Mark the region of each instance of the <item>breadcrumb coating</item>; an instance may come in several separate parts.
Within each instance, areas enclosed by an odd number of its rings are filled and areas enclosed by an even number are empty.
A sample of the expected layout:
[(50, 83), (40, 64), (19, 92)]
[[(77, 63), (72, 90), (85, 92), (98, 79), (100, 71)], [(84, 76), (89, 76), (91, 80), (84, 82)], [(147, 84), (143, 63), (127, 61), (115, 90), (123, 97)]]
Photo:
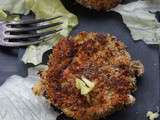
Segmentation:
[(110, 10), (110, 9), (115, 7), (122, 2), (120, 1), (122, 0), (76, 0), (77, 2), (84, 6), (88, 8), (95, 9), (99, 11), (102, 10)]

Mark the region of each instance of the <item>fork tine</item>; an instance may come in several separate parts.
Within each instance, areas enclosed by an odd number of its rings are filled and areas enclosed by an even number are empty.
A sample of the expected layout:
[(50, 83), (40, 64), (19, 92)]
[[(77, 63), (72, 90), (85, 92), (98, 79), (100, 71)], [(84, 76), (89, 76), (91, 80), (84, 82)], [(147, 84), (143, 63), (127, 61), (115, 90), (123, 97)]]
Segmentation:
[(25, 39), (32, 38), (43, 37), (51, 34), (56, 33), (62, 30), (63, 29), (60, 29), (56, 30), (51, 30), (46, 32), (36, 33), (25, 34), (15, 35), (5, 35), (5, 38), (3, 39)]
[(13, 42), (3, 41), (2, 45), (8, 47), (18, 47), (32, 45), (37, 44), (48, 40), (52, 38), (53, 37), (46, 37), (44, 38), (46, 39), (42, 38), (36, 41), (27, 41), (23, 42), (25, 41)]
[(18, 47), (31, 45), (41, 43), (43, 41), (37, 40), (39, 41), (29, 42), (5, 42), (4, 41), (3, 46), (10, 47)]
[(6, 28), (6, 32), (27, 32), (39, 30), (48, 28), (57, 26), (63, 24), (63, 22), (56, 22), (58, 23), (54, 23), (45, 25), (34, 26), (32, 27), (28, 27), (14, 28)]
[(45, 19), (36, 19), (24, 20), (17, 22), (12, 22), (5, 24), (8, 25), (21, 25), (30, 24), (34, 24), (44, 22), (50, 21), (61, 17), (63, 16), (58, 16), (56, 17)]

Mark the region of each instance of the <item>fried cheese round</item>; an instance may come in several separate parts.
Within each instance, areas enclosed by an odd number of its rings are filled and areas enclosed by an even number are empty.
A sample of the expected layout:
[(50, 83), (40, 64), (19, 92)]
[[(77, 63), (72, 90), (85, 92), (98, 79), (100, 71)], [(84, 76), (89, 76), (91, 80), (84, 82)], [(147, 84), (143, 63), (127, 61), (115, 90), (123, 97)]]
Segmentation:
[[(115, 111), (119, 110), (134, 103), (135, 99), (131, 94), (136, 90), (136, 77), (142, 75), (144, 71), (143, 64), (140, 62), (132, 59), (130, 55), (127, 51), (125, 44), (116, 38), (116, 37), (109, 34), (105, 34), (93, 32), (82, 32), (76, 35), (64, 38), (59, 41), (57, 45), (54, 46), (53, 51), (49, 58), (48, 66), (48, 70), (44, 71), (41, 75), (42, 89), (50, 102), (52, 104), (57, 107), (62, 111), (68, 116), (73, 118), (77, 120), (95, 120), (105, 116), (109, 115)], [(79, 85), (77, 88), (77, 80), (79, 80)]]

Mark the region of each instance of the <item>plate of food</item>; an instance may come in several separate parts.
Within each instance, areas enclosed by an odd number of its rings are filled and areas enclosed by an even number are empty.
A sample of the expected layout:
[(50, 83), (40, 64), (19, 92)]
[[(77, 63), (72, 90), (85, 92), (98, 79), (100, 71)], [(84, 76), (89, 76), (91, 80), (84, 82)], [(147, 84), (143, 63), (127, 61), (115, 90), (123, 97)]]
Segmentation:
[[(159, 106), (160, 99), (159, 94), (160, 66), (159, 53), (159, 44), (154, 44), (150, 45), (141, 40), (139, 41), (134, 41), (133, 31), (128, 26), (125, 22), (123, 15), (119, 14), (115, 8), (121, 4), (124, 5), (135, 1), (129, 0), (124, 1), (118, 0), (69, 0), (62, 0), (61, 3), (67, 11), (72, 14), (65, 13), (73, 20), (65, 18), (64, 24), (68, 25), (62, 33), (63, 37), (57, 36), (55, 42), (49, 42), (51, 45), (47, 43), (41, 44), (38, 48), (38, 45), (26, 49), (21, 47), (19, 50), (19, 58), (17, 67), (19, 75), (24, 75), (30, 67), (35, 67), (34, 65), (38, 66), (42, 64), (46, 66), (45, 70), (41, 70), (33, 77), (29, 77), (24, 81), (29, 81), (34, 78), (34, 84), (26, 83), (24, 87), (29, 88), (32, 92), (33, 90), (31, 99), (25, 89), (19, 93), (22, 95), (22, 100), (25, 105), (23, 108), (18, 105), (18, 100), (11, 95), (11, 101), (17, 109), (22, 109), (24, 112), (18, 112), (24, 117), (27, 110), (32, 111), (33, 116), (41, 115), (41, 116), (31, 118), (26, 116), (26, 119), (45, 119), (45, 118), (42, 112), (37, 113), (38, 107), (34, 109), (25, 101), (30, 100), (33, 105), (39, 105), (42, 103), (37, 103), (37, 99), (41, 99), (41, 97), (46, 100), (46, 104), (50, 105), (53, 110), (50, 114), (55, 110), (58, 114), (53, 119), (62, 120), (68, 120), (72, 119), (79, 120), (120, 120), (145, 120), (147, 119), (154, 120), (158, 118)], [(8, 83), (4, 83), (0, 89), (0, 91), (6, 89), (9, 91), (9, 87), (16, 91), (21, 91), (13, 86), (23, 84), (25, 83), (21, 81), (11, 85)], [(43, 12), (38, 9), (38, 5), (31, 8), (32, 11), (38, 14), (38, 16), (45, 16), (45, 14), (50, 12)], [(5, 104), (2, 92), (0, 95), (0, 101)], [(76, 25), (76, 20), (80, 23), (73, 29), (67, 29)], [(5, 113), (3, 108), (0, 112), (0, 116)], [(42, 60), (38, 57), (42, 55), (39, 51), (43, 51)], [(70, 17), (73, 13), (78, 19), (72, 19), (75, 17)], [(29, 15), (23, 17), (23, 19), (27, 19), (31, 16)], [(33, 94), (36, 99), (33, 103)], [(4, 117), (4, 120), (11, 118), (9, 117)], [(53, 118), (46, 117), (46, 120), (52, 119)], [(138, 34), (144, 34), (137, 30)], [(37, 49), (36, 56), (33, 54)], [(43, 105), (41, 105), (40, 109), (43, 109)], [(3, 92), (9, 95), (9, 92)], [(15, 93), (19, 98), (18, 93)], [(142, 24), (147, 26), (149, 24)], [(70, 31), (71, 33), (67, 35)], [(13, 80), (8, 80), (13, 82)], [(25, 107), (27, 107), (25, 112)]]

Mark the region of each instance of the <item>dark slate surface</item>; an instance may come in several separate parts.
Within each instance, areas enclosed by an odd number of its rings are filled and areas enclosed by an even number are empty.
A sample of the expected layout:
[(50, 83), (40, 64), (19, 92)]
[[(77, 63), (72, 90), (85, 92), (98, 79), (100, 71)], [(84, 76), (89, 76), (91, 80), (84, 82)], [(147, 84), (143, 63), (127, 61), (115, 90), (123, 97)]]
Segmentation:
[[(159, 98), (160, 92), (159, 82), (160, 78), (160, 67), (159, 54), (158, 50), (159, 50), (158, 46), (151, 46), (147, 45), (143, 42), (142, 41), (136, 42), (133, 41), (129, 32), (129, 31), (125, 25), (126, 24), (123, 24), (121, 16), (117, 13), (113, 12), (105, 13), (99, 13), (95, 11), (86, 9), (76, 4), (72, 0), (68, 1), (69, 0), (63, 0), (64, 5), (65, 3), (66, 8), (77, 15), (80, 20), (80, 24), (79, 25), (71, 34), (75, 34), (81, 31), (88, 31), (107, 32), (112, 34), (116, 36), (121, 40), (128, 46), (128, 50), (135, 59), (138, 59), (142, 61), (144, 65), (145, 69), (145, 73), (143, 77), (138, 79), (137, 86), (138, 84), (138, 90), (135, 94), (136, 98), (137, 98), (136, 103), (135, 105), (126, 109), (121, 112), (118, 112), (114, 114), (110, 117), (105, 119), (108, 120), (144, 120), (146, 119), (145, 114), (148, 110), (156, 110), (156, 107), (159, 106), (160, 100), (160, 96)], [(26, 69), (28, 65), (27, 66), (23, 64), (20, 60), (21, 57), (24, 51), (24, 49), (17, 50), (4, 48), (0, 47), (0, 84), (2, 84), (5, 79), (9, 76), (13, 74), (19, 74), (24, 76), (27, 74)], [(45, 63), (47, 60), (47, 56), (48, 52), (44, 55), (43, 59)], [(132, 1), (133, 0), (125, 0), (124, 3)]]
[(18, 72), (17, 60), (18, 52), (17, 54), (17, 49), (12, 49), (4, 48), (0, 46), (0, 85), (4, 82), (7, 77), (13, 75), (13, 74), (17, 74)]

